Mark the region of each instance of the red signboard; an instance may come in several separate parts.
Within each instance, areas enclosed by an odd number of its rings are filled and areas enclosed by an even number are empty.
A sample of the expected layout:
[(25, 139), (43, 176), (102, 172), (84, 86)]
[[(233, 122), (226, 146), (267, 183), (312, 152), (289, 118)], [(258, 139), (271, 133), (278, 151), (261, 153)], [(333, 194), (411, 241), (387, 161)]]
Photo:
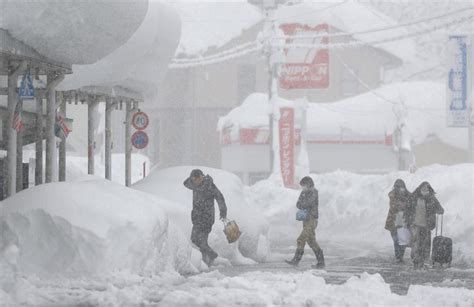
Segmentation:
[[(281, 75), (279, 81), (281, 89), (323, 89), (329, 87), (329, 50), (321, 48), (289, 48), (285, 49), (286, 63), (282, 65)], [(315, 26), (304, 25), (297, 23), (283, 24), (280, 27), (286, 36), (295, 37), (287, 39), (287, 44), (298, 44), (307, 45), (328, 44), (329, 38), (325, 36), (314, 38), (310, 37), (328, 33), (329, 28), (328, 24), (322, 24)]]
[(295, 140), (294, 117), (294, 108), (281, 108), (280, 111), (279, 129), (280, 151), (280, 162), (283, 180), (285, 186), (290, 187), (294, 185), (295, 175), (295, 159), (294, 155), (295, 147)]

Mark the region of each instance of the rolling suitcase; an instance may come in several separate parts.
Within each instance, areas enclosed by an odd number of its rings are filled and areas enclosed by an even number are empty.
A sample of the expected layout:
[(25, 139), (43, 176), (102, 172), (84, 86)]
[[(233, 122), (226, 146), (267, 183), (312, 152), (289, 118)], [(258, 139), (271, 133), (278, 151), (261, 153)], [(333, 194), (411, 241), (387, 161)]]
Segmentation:
[(452, 260), (452, 239), (447, 237), (443, 237), (443, 215), (441, 215), (441, 232), (438, 237), (438, 215), (436, 218), (436, 235), (433, 240), (432, 249), (432, 260), (433, 266), (435, 263), (446, 264), (451, 264)]

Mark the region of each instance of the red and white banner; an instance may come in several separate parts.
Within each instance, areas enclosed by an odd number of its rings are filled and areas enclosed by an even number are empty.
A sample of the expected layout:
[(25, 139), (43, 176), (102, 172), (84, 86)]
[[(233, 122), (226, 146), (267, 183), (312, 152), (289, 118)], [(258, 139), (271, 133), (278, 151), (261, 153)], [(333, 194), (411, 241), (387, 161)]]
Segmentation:
[(290, 187), (294, 185), (295, 181), (295, 140), (294, 117), (294, 108), (281, 108), (280, 111), (279, 130), (280, 152), (280, 162), (282, 175), (285, 186)]
[[(280, 80), (279, 78), (280, 87), (284, 89), (323, 89), (329, 87), (329, 50), (321, 48), (297, 48), (295, 49), (285, 49), (286, 63), (282, 65), (282, 70)], [(307, 38), (312, 36), (316, 36), (320, 34), (327, 34), (329, 30), (328, 24), (322, 24), (315, 26), (310, 26), (297, 23), (283, 24), (280, 27), (286, 35), (296, 37), (285, 40), (287, 44), (302, 44), (306, 45), (319, 44), (328, 44), (329, 38), (325, 36), (314, 38)]]

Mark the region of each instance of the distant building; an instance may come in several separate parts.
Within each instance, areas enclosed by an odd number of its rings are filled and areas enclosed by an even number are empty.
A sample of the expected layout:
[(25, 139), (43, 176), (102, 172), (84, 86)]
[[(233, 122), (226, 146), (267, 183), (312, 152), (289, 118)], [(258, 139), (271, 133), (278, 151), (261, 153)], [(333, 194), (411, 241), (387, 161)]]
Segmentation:
[[(216, 64), (201, 66), (185, 69), (173, 69), (168, 72), (163, 85), (160, 89), (157, 103), (159, 107), (152, 111), (152, 119), (159, 124), (156, 128), (159, 141), (155, 145), (151, 159), (161, 167), (187, 164), (221, 167), (221, 150), (219, 142), (219, 135), (216, 129), (218, 119), (240, 104), (251, 93), (268, 91), (268, 73), (266, 59), (261, 52), (254, 52), (247, 55)], [(328, 71), (329, 81), (327, 88), (290, 90), (279, 87), (279, 96), (291, 100), (306, 97), (313, 102), (332, 102), (363, 93), (370, 88), (376, 88), (383, 84), (387, 72), (402, 65), (407, 52), (414, 49), (410, 41), (400, 41), (396, 45), (386, 44), (371, 46), (367, 35), (341, 36), (330, 42), (361, 42), (360, 46), (329, 51)], [(326, 25), (329, 33), (358, 32), (376, 27), (389, 26), (394, 24), (391, 20), (358, 3), (349, 2), (322, 11), (316, 7), (304, 5), (284, 6), (276, 12), (276, 20), (281, 24), (290, 24), (296, 22), (309, 26)], [(264, 22), (260, 21), (243, 30), (241, 34), (220, 47), (208, 50), (204, 55), (219, 52), (247, 42), (256, 40), (264, 27)]]

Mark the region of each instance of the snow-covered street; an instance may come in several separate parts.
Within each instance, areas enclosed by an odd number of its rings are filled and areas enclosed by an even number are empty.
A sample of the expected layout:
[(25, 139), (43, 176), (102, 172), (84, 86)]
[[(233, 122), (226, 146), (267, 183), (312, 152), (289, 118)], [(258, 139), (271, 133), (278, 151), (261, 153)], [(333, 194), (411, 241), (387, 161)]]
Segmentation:
[(183, 306), (196, 305), (211, 306), (230, 305), (271, 306), (277, 305), (292, 306), (368, 306), (472, 306), (474, 302), (474, 268), (429, 269), (421, 272), (414, 271), (407, 265), (396, 265), (390, 262), (385, 255), (377, 258), (346, 258), (328, 257), (328, 266), (326, 270), (311, 270), (309, 261), (304, 261), (300, 267), (294, 268), (278, 261), (246, 266), (221, 267), (210, 271), (189, 276), (183, 276), (171, 273), (149, 277), (129, 274), (122, 272), (106, 278), (70, 280), (58, 280), (22, 279), (18, 291), (24, 298), (20, 303), (35, 304), (125, 305), (148, 304), (163, 306)]

